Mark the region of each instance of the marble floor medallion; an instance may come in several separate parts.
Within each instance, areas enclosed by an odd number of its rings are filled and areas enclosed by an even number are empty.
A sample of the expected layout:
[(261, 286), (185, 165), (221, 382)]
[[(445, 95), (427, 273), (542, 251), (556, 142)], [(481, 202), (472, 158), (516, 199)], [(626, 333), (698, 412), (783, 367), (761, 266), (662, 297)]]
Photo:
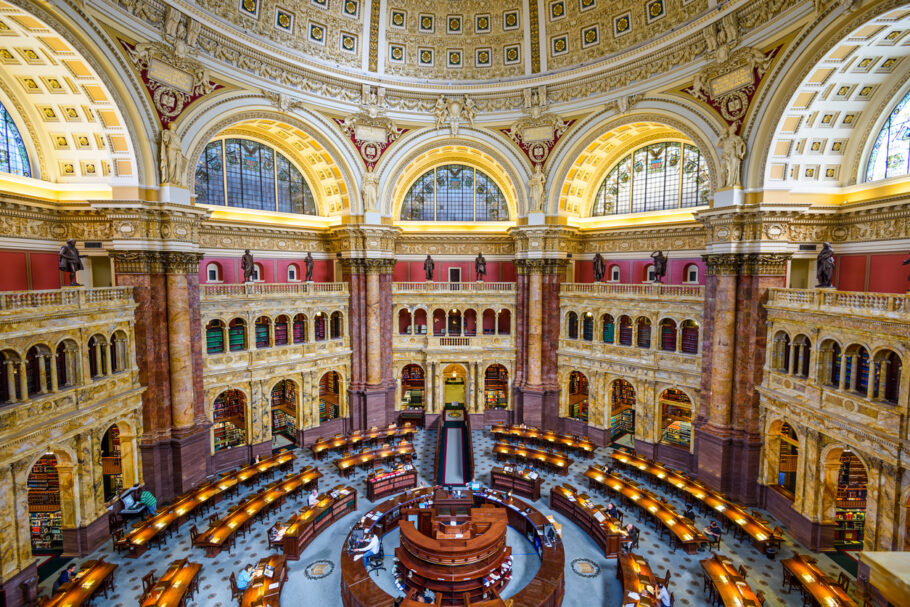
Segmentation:
[(599, 575), (600, 571), (600, 567), (594, 562), (585, 558), (578, 558), (571, 561), (571, 566), (574, 573), (582, 577), (595, 577)]
[(307, 578), (313, 580), (321, 579), (331, 574), (335, 567), (333, 562), (328, 560), (318, 560), (312, 562), (306, 566), (304, 572)]

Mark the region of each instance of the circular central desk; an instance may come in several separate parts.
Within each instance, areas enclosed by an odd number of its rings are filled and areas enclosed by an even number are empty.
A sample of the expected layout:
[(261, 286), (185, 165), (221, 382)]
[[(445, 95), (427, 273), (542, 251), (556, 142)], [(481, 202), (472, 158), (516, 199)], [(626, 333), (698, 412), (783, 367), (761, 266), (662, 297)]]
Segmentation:
[[(475, 507), (488, 504), (504, 508), (507, 514), (508, 525), (523, 535), (533, 546), (541, 561), (536, 575), (525, 587), (510, 597), (511, 607), (557, 607), (561, 605), (564, 593), (564, 577), (565, 553), (560, 539), (547, 546), (543, 533), (549, 522), (545, 515), (525, 502), (496, 491), (487, 489), (473, 494)], [(368, 573), (363, 559), (354, 560), (353, 555), (343, 548), (340, 558), (341, 566), (341, 595), (345, 607), (393, 607), (394, 598), (381, 589), (372, 579)], [(433, 488), (420, 488), (401, 494), (372, 508), (361, 520), (366, 534), (375, 533), (381, 537), (398, 526), (404, 509), (431, 506), (433, 499)], [(469, 607), (504, 607), (506, 603), (501, 600), (471, 602)], [(415, 607), (422, 604), (407, 600), (401, 603), (402, 607)]]

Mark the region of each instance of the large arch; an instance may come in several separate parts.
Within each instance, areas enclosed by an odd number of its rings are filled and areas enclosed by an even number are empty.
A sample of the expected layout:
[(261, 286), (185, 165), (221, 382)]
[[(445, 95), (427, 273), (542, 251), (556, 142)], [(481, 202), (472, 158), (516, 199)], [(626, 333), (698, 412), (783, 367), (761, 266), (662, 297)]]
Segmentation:
[[(876, 133), (895, 99), (906, 87), (910, 66), (903, 58), (910, 54), (910, 47), (898, 44), (900, 36), (891, 43), (887, 38), (897, 31), (905, 31), (910, 23), (910, 17), (894, 18), (907, 10), (907, 0), (892, 0), (864, 5), (853, 11), (840, 11), (837, 3), (831, 3), (800, 36), (799, 42), (786, 50), (783, 59), (776, 64), (758, 99), (758, 109), (744, 129), (750, 152), (744, 178), (744, 188), (799, 191), (810, 195), (822, 190), (816, 199), (824, 202), (841, 186), (853, 185), (862, 173)], [(892, 70), (885, 65), (889, 59), (895, 59)]]
[(676, 99), (649, 98), (640, 102), (628, 114), (619, 114), (611, 109), (587, 117), (572, 129), (568, 138), (560, 142), (549, 162), (547, 171), (548, 197), (546, 205), (547, 214), (580, 218), (589, 216), (591, 203), (601, 182), (613, 164), (635, 148), (646, 143), (664, 139), (689, 142), (698, 147), (706, 159), (712, 183), (718, 183), (718, 155), (714, 145), (720, 128), (717, 122), (702, 109), (685, 104)]
[(380, 191), (379, 198), (382, 215), (397, 220), (403, 200), (412, 183), (421, 175), (435, 166), (451, 163), (462, 163), (482, 170), (496, 182), (506, 199), (510, 215), (509, 223), (514, 224), (519, 217), (526, 215), (528, 211), (527, 184), (530, 178), (530, 163), (507, 141), (494, 136), (488, 131), (471, 128), (461, 128), (459, 136), (453, 137), (436, 129), (424, 129), (408, 133), (396, 142), (377, 164), (376, 170), (380, 179)]

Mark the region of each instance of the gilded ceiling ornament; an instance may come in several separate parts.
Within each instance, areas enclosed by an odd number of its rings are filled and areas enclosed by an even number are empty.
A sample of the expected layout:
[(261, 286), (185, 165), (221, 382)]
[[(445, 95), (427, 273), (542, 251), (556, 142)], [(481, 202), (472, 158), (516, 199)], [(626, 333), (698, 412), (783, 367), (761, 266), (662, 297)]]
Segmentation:
[(548, 157), (549, 153), (574, 120), (566, 122), (556, 114), (547, 112), (548, 105), (546, 87), (541, 86), (523, 90), (524, 105), (523, 109), (525, 116), (517, 120), (507, 129), (500, 130), (521, 148), (536, 167), (542, 166)]
[(440, 129), (448, 125), (452, 136), (457, 137), (460, 123), (468, 122), (473, 128), (477, 110), (476, 103), (468, 95), (458, 98), (449, 99), (445, 95), (441, 95), (437, 100), (434, 106), (433, 111), (435, 120), (436, 128)]
[(343, 131), (351, 140), (357, 148), (363, 160), (368, 171), (372, 172), (387, 147), (408, 130), (397, 127), (394, 122), (385, 115), (387, 109), (384, 107), (385, 89), (363, 85), (360, 107), (362, 112), (343, 119), (335, 119)]

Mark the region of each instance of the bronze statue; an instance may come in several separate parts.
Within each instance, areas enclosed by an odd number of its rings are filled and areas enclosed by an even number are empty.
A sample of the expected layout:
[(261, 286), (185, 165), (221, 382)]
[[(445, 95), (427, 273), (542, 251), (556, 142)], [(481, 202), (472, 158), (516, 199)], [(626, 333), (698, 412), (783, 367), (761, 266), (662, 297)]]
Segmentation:
[(429, 253), (424, 263), (425, 277), (427, 282), (433, 281), (433, 272), (435, 268), (435, 264)]
[(654, 283), (663, 283), (663, 279), (666, 275), (667, 269), (667, 257), (659, 250), (652, 253), (651, 256), (654, 262)]
[(307, 252), (304, 262), (305, 266), (305, 280), (308, 282), (314, 281), (313, 280), (314, 261), (311, 252)]
[(69, 286), (83, 286), (76, 282), (76, 272), (84, 269), (79, 253), (75, 245), (75, 239), (68, 239), (59, 252), (59, 270), (70, 274)]
[(475, 264), (476, 278), (477, 281), (483, 281), (486, 274), (486, 261), (481, 252), (480, 252), (475, 260)]
[(255, 270), (254, 259), (249, 249), (247, 249), (241, 259), (241, 268), (243, 272), (244, 282), (253, 282), (253, 275)]
[(605, 260), (599, 252), (595, 254), (593, 261), (593, 265), (594, 281), (599, 282), (603, 281), (605, 275), (606, 269)]
[(835, 261), (834, 260), (834, 252), (829, 242), (824, 242), (822, 249), (817, 257), (817, 266), (816, 270), (817, 280), (816, 288), (833, 288), (833, 282)]

